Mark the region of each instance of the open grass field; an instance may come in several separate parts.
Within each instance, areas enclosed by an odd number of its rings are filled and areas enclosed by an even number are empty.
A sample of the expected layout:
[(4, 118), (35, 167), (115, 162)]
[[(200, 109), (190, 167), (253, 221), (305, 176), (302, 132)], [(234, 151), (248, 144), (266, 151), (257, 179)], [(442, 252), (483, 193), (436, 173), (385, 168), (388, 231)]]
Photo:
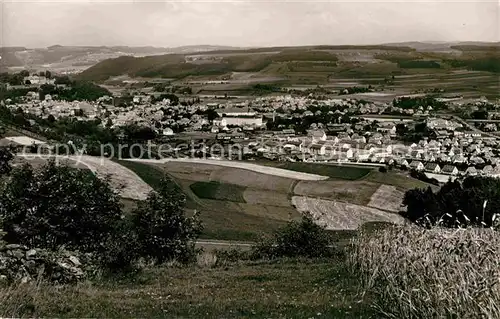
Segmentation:
[(264, 189), (248, 188), (244, 191), (243, 195), (246, 203), (251, 204), (258, 205), (262, 203), (271, 203), (275, 206), (282, 207), (290, 207), (289, 193), (273, 192)]
[(327, 181), (319, 181), (315, 182), (305, 181), (301, 181), (297, 183), (294, 189), (294, 194), (300, 196), (307, 196), (326, 199), (343, 201), (363, 205), (367, 205), (371, 197), (379, 186), (379, 184), (362, 180), (357, 181), (329, 180)]
[(291, 215), (295, 219), (299, 218), (298, 212), (292, 208), (277, 208), (266, 206), (260, 206), (244, 204), (234, 205), (230, 202), (218, 201), (207, 202), (208, 200), (204, 202), (207, 206), (199, 206), (200, 216), (204, 228), (200, 238), (205, 239), (212, 239), (238, 241), (257, 241), (264, 235), (269, 235), (287, 223)]
[(253, 188), (271, 191), (271, 192), (288, 193), (292, 192), (295, 179), (258, 173), (241, 169), (229, 168), (215, 170), (210, 176), (212, 179), (227, 183), (245, 186), (249, 188)]
[[(358, 169), (367, 171), (368, 173), (356, 180), (352, 180), (348, 181), (342, 178), (332, 178), (326, 181), (298, 181), (294, 189), (294, 195), (307, 196), (332, 200), (337, 200), (360, 205), (368, 205), (372, 204), (377, 205), (384, 203), (390, 205), (388, 210), (394, 210), (399, 207), (405, 192), (410, 189), (417, 188), (425, 188), (430, 187), (436, 190), (437, 186), (432, 185), (413, 178), (401, 172), (391, 171), (383, 173), (371, 168), (325, 165), (319, 166), (331, 166), (334, 173), (339, 172), (344, 168), (357, 170)], [(389, 192), (379, 192), (378, 195), (374, 195), (381, 186), (387, 186), (394, 187), (393, 191)], [(316, 166), (317, 164), (300, 163), (303, 165)], [(375, 207), (385, 209), (381, 206), (371, 206)]]
[(177, 163), (187, 163), (193, 165), (207, 165), (218, 166), (221, 168), (231, 168), (249, 171), (256, 173), (292, 179), (305, 180), (324, 180), (329, 178), (326, 176), (283, 169), (272, 166), (268, 166), (260, 165), (248, 162), (240, 161), (206, 159), (190, 158), (179, 158), (177, 159), (167, 158), (162, 160), (148, 159), (130, 159), (126, 161), (130, 161), (156, 165), (167, 165), (172, 162)]
[(131, 161), (116, 161), (121, 165), (135, 172), (140, 178), (154, 189), (158, 189), (160, 185), (161, 180), (165, 175), (161, 170), (153, 166)]
[(222, 183), (215, 181), (211, 181), (209, 182), (196, 182), (190, 185), (191, 190), (194, 192), (197, 197), (205, 199), (213, 199), (218, 200), (235, 202), (244, 203), (246, 202), (244, 198), (243, 194), (246, 188), (242, 186), (238, 185)]
[(434, 189), (438, 188), (437, 186), (430, 184), (424, 182), (417, 179), (411, 177), (402, 172), (390, 171), (386, 173), (382, 173), (377, 171), (372, 171), (364, 180), (364, 181), (393, 186), (402, 191), (417, 188), (426, 188), (430, 187)]
[(81, 317), (132, 318), (316, 318), (371, 318), (376, 314), (370, 307), (370, 298), (359, 294), (357, 278), (347, 271), (345, 257), (339, 257), (334, 259), (314, 260), (287, 260), (250, 262), (246, 261), (238, 262), (212, 267), (208, 262), (204, 264), (202, 260), (196, 265), (182, 267), (166, 266), (144, 271), (133, 280), (110, 279), (97, 283), (88, 282), (73, 286), (60, 287), (30, 284), (7, 288), (0, 288), (0, 317), (46, 317), (69, 318)]
[(179, 179), (187, 179), (195, 181), (203, 181), (210, 180), (211, 174), (219, 167), (212, 165), (206, 164), (202, 164), (194, 165), (190, 163), (178, 162), (168, 162), (159, 164), (155, 165), (151, 165), (140, 163), (138, 165), (145, 165), (154, 167), (161, 171), (167, 172), (171, 175)]
[(288, 162), (284, 163), (276, 163), (276, 167), (283, 168), (289, 170), (325, 176), (336, 179), (353, 180), (357, 180), (362, 178), (368, 175), (372, 170), (372, 168), (351, 166), (323, 164), (296, 162)]

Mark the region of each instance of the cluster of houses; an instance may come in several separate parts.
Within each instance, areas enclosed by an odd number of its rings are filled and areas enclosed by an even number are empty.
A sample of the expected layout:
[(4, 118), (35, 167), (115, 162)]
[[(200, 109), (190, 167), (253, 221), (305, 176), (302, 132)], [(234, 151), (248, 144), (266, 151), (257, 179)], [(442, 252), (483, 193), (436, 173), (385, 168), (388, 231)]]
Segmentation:
[[(78, 101), (72, 102), (56, 101), (47, 95), (43, 101), (37, 101), (34, 92), (29, 92), (26, 103), (7, 105), (11, 109), (21, 108), (26, 112), (45, 118), (73, 117), (78, 120), (99, 119), (104, 126), (118, 127), (130, 124), (149, 126), (161, 134), (169, 136), (181, 131), (210, 131), (217, 134), (215, 139), (224, 141), (258, 136), (257, 140), (252, 142), (248, 151), (272, 158), (321, 162), (363, 162), (382, 165), (395, 165), (436, 174), (456, 175), (460, 174), (497, 176), (500, 169), (499, 146), (495, 138), (482, 136), (480, 131), (468, 131), (458, 122), (452, 119), (424, 117), (429, 132), (433, 132), (432, 138), (427, 136), (417, 143), (406, 145), (397, 141), (397, 124), (411, 122), (413, 117), (378, 118), (379, 114), (395, 108), (389, 103), (364, 102), (352, 99), (336, 99), (316, 100), (304, 97), (293, 97), (289, 95), (264, 97), (238, 103), (197, 103), (190, 105), (172, 105), (168, 99), (154, 103), (146, 96), (135, 96), (130, 106), (114, 106), (112, 97), (103, 97), (95, 102)], [(277, 117), (288, 118), (314, 116), (320, 116), (324, 112), (333, 115), (358, 114), (358, 120), (352, 123), (312, 123), (307, 135), (297, 136), (295, 130), (286, 127), (271, 133), (262, 132), (267, 120), (273, 120)], [(428, 114), (432, 107), (414, 109), (415, 113)], [(209, 120), (210, 110), (213, 116)]]
[[(326, 109), (330, 115), (359, 114), (363, 115), (401, 112), (406, 111), (392, 106), (391, 103), (370, 102), (347, 98), (343, 99), (326, 99), (318, 100), (308, 97), (286, 95), (262, 97), (237, 103), (230, 102), (224, 103), (196, 103), (192, 105), (172, 105), (168, 99), (158, 102), (153, 102), (150, 95), (144, 94), (134, 95), (131, 105), (118, 107), (113, 106), (113, 98), (108, 96), (103, 97), (95, 102), (68, 102), (54, 100), (50, 95), (46, 95), (44, 101), (38, 101), (38, 92), (28, 92), (24, 103), (9, 105), (13, 108), (21, 107), (24, 111), (42, 117), (54, 116), (56, 119), (60, 117), (74, 117), (80, 120), (99, 119), (104, 123), (111, 123), (112, 127), (120, 126), (132, 123), (153, 127), (159, 132), (184, 131), (195, 131), (211, 129), (213, 133), (226, 132), (229, 127), (240, 127), (247, 131), (264, 127), (267, 119), (282, 118), (290, 119), (321, 115)], [(380, 123), (378, 132), (382, 134), (390, 130), (394, 131), (394, 125), (390, 127), (390, 123)], [(218, 113), (218, 117), (212, 121), (203, 112), (208, 109), (213, 109)], [(425, 109), (417, 109), (409, 115), (426, 114), (433, 109), (429, 107)], [(313, 123), (310, 129), (325, 128), (322, 123)], [(44, 81), (45, 78), (33, 75), (33, 81)], [(311, 107), (323, 109), (312, 112)], [(333, 129), (342, 130), (338, 127)]]
[(480, 169), (473, 166), (469, 166), (465, 171), (461, 171), (454, 165), (449, 164), (445, 164), (441, 167), (438, 163), (432, 163), (430, 162), (425, 165), (420, 161), (412, 161), (409, 165), (407, 161), (402, 165), (414, 170), (427, 172), (433, 174), (441, 174), (455, 176), (475, 176), (479, 175), (500, 178), (500, 165), (491, 166), (493, 165), (487, 165)]
[(292, 132), (263, 136), (260, 142), (256, 144), (257, 152), (271, 158), (282, 157), (286, 160), (298, 160), (316, 162), (360, 162), (383, 165), (392, 165), (407, 169), (422, 171), (433, 174), (449, 175), (453, 176), (462, 175), (482, 175), (500, 177), (500, 169), (499, 144), (495, 138), (482, 136), (475, 131), (457, 131), (462, 125), (452, 120), (437, 118), (427, 119), (427, 126), (434, 130), (436, 138), (431, 139), (426, 137), (417, 143), (407, 145), (398, 142), (395, 136), (395, 123), (389, 122), (387, 126), (380, 126), (373, 132), (356, 132), (351, 128), (338, 133), (334, 136), (327, 135), (324, 130), (311, 130), (307, 136), (297, 136)]

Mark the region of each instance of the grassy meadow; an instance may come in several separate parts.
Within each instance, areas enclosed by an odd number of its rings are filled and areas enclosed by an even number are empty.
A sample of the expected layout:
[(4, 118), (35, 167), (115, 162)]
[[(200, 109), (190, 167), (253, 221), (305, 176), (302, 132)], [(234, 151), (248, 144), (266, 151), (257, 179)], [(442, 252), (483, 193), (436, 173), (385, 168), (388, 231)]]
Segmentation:
[(395, 227), (384, 224), (365, 227), (353, 237), (352, 245), (337, 249), (337, 253), (331, 258), (288, 258), (249, 260), (242, 254), (230, 251), (225, 254), (214, 252), (201, 252), (194, 264), (184, 265), (173, 262), (159, 267), (147, 267), (137, 274), (119, 277), (114, 276), (85, 281), (74, 286), (56, 286), (43, 283), (33, 283), (16, 286), (0, 286), (0, 317), (118, 317), (229, 318), (498, 318), (500, 314), (499, 266), (498, 261), (500, 237), (496, 231), (489, 229), (461, 229), (449, 230), (438, 228), (428, 230), (407, 225)]
[[(184, 163), (172, 163), (155, 165), (126, 161), (119, 162), (132, 170), (153, 188), (157, 188), (162, 177), (166, 174), (180, 187), (186, 196), (186, 205), (187, 213), (191, 213), (195, 210), (199, 211), (204, 227), (202, 238), (210, 239), (246, 241), (255, 241), (265, 234), (270, 234), (290, 220), (299, 218), (300, 214), (291, 202), (292, 196), (301, 196), (350, 203), (365, 206), (375, 203), (380, 204), (389, 203), (398, 209), (402, 192), (412, 188), (428, 188), (428, 184), (399, 173), (391, 171), (383, 173), (371, 168), (356, 166), (298, 163), (258, 162), (262, 164), (303, 172), (329, 176), (330, 179), (322, 181), (298, 181), (270, 175), (257, 173), (242, 169), (226, 168), (216, 165)], [(395, 191), (381, 192), (374, 203), (372, 200), (381, 184), (395, 186)], [(126, 206), (133, 207), (132, 203), (125, 201)], [(336, 218), (342, 218), (340, 213)]]
[(245, 203), (246, 202), (244, 198), (243, 193), (246, 188), (238, 185), (222, 183), (215, 181), (211, 181), (209, 182), (196, 182), (190, 185), (191, 190), (195, 193), (197, 197), (207, 199), (212, 199), (226, 201)]
[(0, 288), (0, 317), (44, 317), (73, 318), (77, 317), (136, 318), (295, 318), (371, 318), (375, 314), (371, 308), (368, 298), (360, 296), (356, 278), (348, 272), (342, 257), (340, 261), (335, 259), (310, 260), (304, 259), (287, 259), (272, 261), (245, 261), (217, 264), (214, 258), (205, 254), (197, 264), (188, 266), (168, 265), (144, 271), (132, 279), (109, 278), (97, 283), (89, 281), (74, 286), (58, 287), (41, 284), (30, 284), (13, 287)]
[(286, 162), (286, 163), (277, 165), (277, 167), (295, 171), (326, 176), (335, 179), (353, 180), (357, 180), (369, 175), (373, 168), (350, 166), (338, 165), (318, 164), (314, 164), (298, 162)]
[[(154, 189), (158, 187), (162, 178), (167, 174), (182, 190), (186, 196), (186, 211), (189, 215), (195, 210), (201, 212), (200, 217), (204, 226), (201, 238), (208, 239), (247, 241), (256, 241), (264, 234), (270, 234), (291, 219), (300, 217), (299, 213), (290, 205), (284, 206), (271, 206), (269, 202), (263, 201), (258, 204), (247, 203), (244, 196), (246, 187), (224, 182), (210, 181), (210, 176), (221, 167), (210, 165), (208, 171), (202, 166), (179, 164), (180, 168), (176, 171), (158, 166), (128, 161), (120, 161), (120, 163), (133, 171)], [(228, 178), (237, 179), (242, 170), (237, 170), (233, 173), (229, 174)], [(134, 207), (130, 201), (122, 201), (128, 207)], [(246, 197), (258, 202), (262, 197), (254, 198)], [(277, 196), (286, 197), (286, 195), (276, 192)], [(202, 175), (198, 180), (193, 180), (197, 175)], [(228, 169), (223, 169), (223, 173), (227, 175)], [(264, 192), (264, 194), (269, 195), (269, 191)], [(225, 176), (220, 176), (222, 180)]]

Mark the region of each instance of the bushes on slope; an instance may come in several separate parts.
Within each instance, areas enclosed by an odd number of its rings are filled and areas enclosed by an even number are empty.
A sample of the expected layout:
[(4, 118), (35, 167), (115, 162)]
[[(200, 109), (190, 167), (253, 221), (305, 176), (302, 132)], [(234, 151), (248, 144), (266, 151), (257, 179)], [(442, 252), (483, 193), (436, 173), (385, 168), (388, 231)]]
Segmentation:
[(467, 226), (484, 227), (496, 227), (500, 219), (500, 180), (495, 178), (474, 176), (476, 177), (468, 177), (461, 183), (457, 181), (452, 182), (450, 181), (441, 187), (439, 191), (433, 193), (432, 189), (415, 189), (407, 191), (404, 197), (403, 204), (407, 206), (407, 211), (403, 213), (403, 216), (416, 223), (423, 225), (430, 226), (438, 224), (447, 227), (463, 227)]
[(333, 252), (330, 246), (331, 242), (331, 238), (323, 226), (316, 224), (311, 216), (305, 215), (300, 222), (298, 221), (291, 221), (284, 227), (275, 232), (274, 236), (267, 238), (263, 238), (258, 244), (253, 247), (253, 254), (254, 258), (305, 257), (310, 258), (327, 257), (331, 256)]
[(65, 166), (58, 166), (53, 162), (49, 162), (37, 171), (28, 165), (14, 169), (0, 186), (0, 228), (5, 230), (4, 240), (7, 244), (39, 249), (55, 253), (65, 248), (87, 254), (93, 267), (118, 270), (130, 267), (141, 258), (159, 263), (174, 259), (185, 261), (191, 259), (195, 253), (194, 244), (201, 230), (197, 215), (190, 217), (184, 216), (184, 203), (183, 194), (168, 181), (164, 181), (159, 191), (151, 193), (146, 201), (141, 203), (132, 216), (125, 216), (122, 212), (117, 194), (112, 190), (107, 182), (86, 171)]

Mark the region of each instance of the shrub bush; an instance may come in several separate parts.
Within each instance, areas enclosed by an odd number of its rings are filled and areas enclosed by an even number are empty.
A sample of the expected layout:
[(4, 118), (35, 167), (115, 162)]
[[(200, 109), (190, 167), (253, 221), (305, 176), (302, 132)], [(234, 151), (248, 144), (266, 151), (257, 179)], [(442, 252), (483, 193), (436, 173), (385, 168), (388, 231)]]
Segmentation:
[(273, 237), (269, 238), (264, 238), (257, 244), (253, 247), (252, 252), (253, 258), (268, 258), (291, 257), (305, 257), (309, 258), (326, 257), (331, 256), (333, 252), (330, 246), (331, 238), (323, 226), (316, 224), (311, 216), (305, 215), (300, 222), (296, 221), (289, 222), (288, 225), (276, 231)]
[(12, 161), (13, 157), (12, 149), (8, 147), (0, 147), (0, 176), (5, 175), (10, 173), (12, 169), (12, 167), (10, 163)]
[(154, 192), (150, 193), (146, 201), (140, 203), (133, 215), (133, 226), (137, 234), (137, 243), (141, 257), (153, 260), (159, 263), (174, 259), (185, 262), (194, 260), (196, 253), (195, 246), (195, 242), (202, 230), (202, 226), (197, 213), (190, 217), (185, 216), (184, 209), (186, 200), (184, 195), (178, 187), (171, 180), (165, 179), (161, 183), (158, 192)]
[(104, 243), (108, 235), (113, 229), (115, 223), (120, 220), (122, 215), (118, 196), (110, 187), (107, 182), (98, 178), (90, 172), (65, 166), (57, 166), (54, 161), (50, 161), (37, 172), (29, 165), (14, 169), (4, 187), (0, 189), (0, 225), (6, 232), (5, 240), (9, 243), (23, 244), (29, 247), (36, 247), (56, 250), (62, 246), (83, 252), (102, 252)]
[(413, 169), (410, 173), (410, 176), (416, 179), (420, 180), (424, 182), (438, 186), (439, 185), (439, 181), (436, 179), (427, 177), (425, 173), (420, 171), (414, 170)]
[(116, 223), (106, 240), (105, 245), (105, 253), (100, 255), (95, 258), (98, 265), (104, 266), (105, 270), (125, 272), (135, 271), (135, 264), (140, 256), (141, 248), (138, 242), (138, 235), (129, 216), (121, 221)]

